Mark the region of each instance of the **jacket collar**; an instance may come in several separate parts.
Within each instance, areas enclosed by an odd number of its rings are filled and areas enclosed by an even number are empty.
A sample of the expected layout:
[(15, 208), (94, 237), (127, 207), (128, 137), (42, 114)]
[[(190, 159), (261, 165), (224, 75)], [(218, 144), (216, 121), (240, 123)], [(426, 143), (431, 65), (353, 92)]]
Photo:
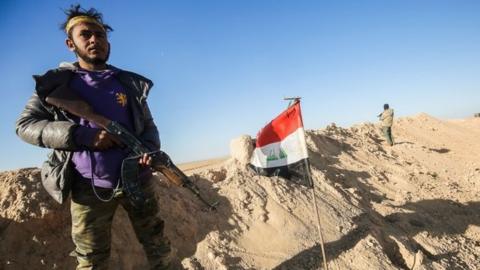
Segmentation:
[[(52, 90), (61, 85), (68, 83), (73, 75), (73, 72), (79, 69), (78, 62), (71, 63), (69, 62), (61, 62), (57, 69), (49, 70), (43, 75), (35, 75), (33, 76), (36, 82), (36, 90), (40, 97), (46, 97)], [(152, 81), (138, 74), (120, 69), (112, 65), (107, 65), (107, 68), (118, 71), (116, 77), (124, 85), (131, 90), (131, 92), (139, 102), (143, 102), (147, 97), (153, 85)]]
[[(60, 63), (58, 69), (63, 70), (65, 70), (76, 71), (80, 69), (79, 63), (77, 62), (65, 62), (65, 61)], [(107, 64), (107, 69), (112, 70), (119, 72), (123, 71), (122, 70), (112, 65)]]

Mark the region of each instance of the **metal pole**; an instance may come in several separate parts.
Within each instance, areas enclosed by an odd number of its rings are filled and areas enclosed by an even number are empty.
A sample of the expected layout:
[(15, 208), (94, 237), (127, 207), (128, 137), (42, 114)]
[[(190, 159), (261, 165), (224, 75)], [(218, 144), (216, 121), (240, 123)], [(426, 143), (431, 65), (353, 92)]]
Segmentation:
[(312, 194), (314, 207), (316, 215), (317, 223), (317, 228), (320, 239), (321, 250), (323, 259), (324, 269), (328, 270), (328, 268), (325, 250), (324, 243), (323, 235), (322, 232), (320, 219), (315, 193), (315, 188), (313, 180), (311, 176), (309, 164), (307, 160), (305, 160), (305, 164), (307, 172), (307, 174), (311, 187)]
[[(327, 260), (326, 257), (324, 243), (319, 213), (317, 204), (316, 200), (314, 183), (311, 174), (308, 159), (305, 159), (305, 165), (307, 173), (308, 180), (310, 184), (312, 192), (313, 202), (316, 215), (317, 223), (317, 227), (318, 233), (320, 237), (320, 241), (322, 254), (324, 267), (325, 270), (328, 270)], [(301, 97), (296, 96), (298, 97), (285, 97), (284, 100), (288, 100), (289, 102), (288, 108), (289, 107), (291, 106), (301, 101)]]

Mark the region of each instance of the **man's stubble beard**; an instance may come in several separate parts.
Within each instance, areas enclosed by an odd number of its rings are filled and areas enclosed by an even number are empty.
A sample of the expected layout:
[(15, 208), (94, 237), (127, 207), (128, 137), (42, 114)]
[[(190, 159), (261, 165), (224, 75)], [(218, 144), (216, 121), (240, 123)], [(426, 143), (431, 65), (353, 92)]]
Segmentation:
[(110, 53), (110, 45), (108, 45), (107, 53), (104, 59), (97, 57), (92, 58), (82, 52), (75, 43), (76, 42), (72, 41), (75, 49), (74, 50), (75, 55), (80, 58), (87, 63), (95, 65), (101, 65), (106, 64), (107, 60), (108, 61)]

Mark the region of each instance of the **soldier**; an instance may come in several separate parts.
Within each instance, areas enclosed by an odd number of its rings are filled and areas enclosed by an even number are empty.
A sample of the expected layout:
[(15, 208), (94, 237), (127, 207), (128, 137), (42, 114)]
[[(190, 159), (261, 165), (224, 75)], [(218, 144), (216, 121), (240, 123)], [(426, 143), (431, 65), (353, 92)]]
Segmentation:
[(394, 113), (394, 110), (389, 107), (389, 104), (384, 104), (384, 111), (380, 114), (378, 116), (380, 119), (382, 123), (382, 130), (385, 137), (389, 145), (393, 147), (394, 143), (392, 135), (392, 129)]
[(93, 9), (86, 10), (77, 5), (66, 11), (67, 18), (62, 27), (65, 32), (67, 48), (75, 54), (78, 62), (71, 64), (63, 64), (58, 68), (47, 71), (44, 75), (35, 76), (36, 84), (35, 91), (18, 120), (16, 126), (16, 132), (24, 141), (38, 146), (54, 149), (42, 168), (42, 181), (47, 192), (62, 204), (71, 192), (72, 237), (76, 248), (74, 252), (78, 262), (77, 269), (108, 269), (108, 261), (110, 253), (112, 221), (115, 211), (121, 204), (127, 212), (137, 236), (146, 253), (151, 269), (169, 269), (171, 253), (170, 243), (163, 233), (165, 223), (158, 216), (158, 209), (152, 186), (151, 159), (147, 154), (138, 160), (141, 167), (138, 180), (146, 197), (145, 204), (140, 208), (133, 207), (123, 195), (120, 174), (122, 162), (129, 153), (119, 143), (114, 137), (93, 123), (47, 104), (45, 98), (58, 87), (66, 87), (88, 102), (96, 112), (120, 123), (139, 138), (149, 150), (154, 151), (160, 148), (159, 134), (151, 115), (146, 100), (153, 83), (143, 76), (107, 64), (110, 50), (107, 33), (113, 29), (103, 22), (102, 14)]

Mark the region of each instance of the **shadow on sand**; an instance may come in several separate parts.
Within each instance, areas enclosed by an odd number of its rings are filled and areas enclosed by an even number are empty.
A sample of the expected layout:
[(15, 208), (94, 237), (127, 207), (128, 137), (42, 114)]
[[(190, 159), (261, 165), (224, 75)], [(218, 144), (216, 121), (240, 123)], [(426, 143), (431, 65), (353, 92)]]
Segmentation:
[[(357, 227), (337, 241), (325, 243), (326, 255), (329, 261), (334, 260), (342, 254), (352, 248), (369, 234), (376, 238), (393, 264), (402, 269), (410, 269), (399, 252), (398, 244), (389, 238), (393, 237), (397, 239), (408, 238), (408, 248), (413, 252), (420, 250), (432, 261), (451, 258), (456, 253), (432, 254), (420, 244), (414, 240), (414, 236), (422, 232), (427, 232), (432, 236), (459, 235), (464, 234), (469, 226), (473, 225), (480, 226), (480, 202), (472, 202), (465, 205), (449, 200), (425, 200), (406, 204), (400, 207), (413, 212), (407, 213), (397, 213), (383, 217), (379, 214), (372, 212), (360, 216), (354, 221)], [(323, 267), (320, 246), (316, 245), (299, 253), (273, 269), (318, 269)], [(467, 265), (462, 266), (461, 262), (455, 261), (463, 269), (468, 269)]]
[(413, 145), (414, 143), (406, 141), (402, 141), (398, 142), (395, 142), (394, 145), (403, 145), (404, 144)]
[(450, 150), (445, 148), (433, 149), (435, 148), (429, 148), (429, 150), (437, 153), (442, 154), (450, 152)]

